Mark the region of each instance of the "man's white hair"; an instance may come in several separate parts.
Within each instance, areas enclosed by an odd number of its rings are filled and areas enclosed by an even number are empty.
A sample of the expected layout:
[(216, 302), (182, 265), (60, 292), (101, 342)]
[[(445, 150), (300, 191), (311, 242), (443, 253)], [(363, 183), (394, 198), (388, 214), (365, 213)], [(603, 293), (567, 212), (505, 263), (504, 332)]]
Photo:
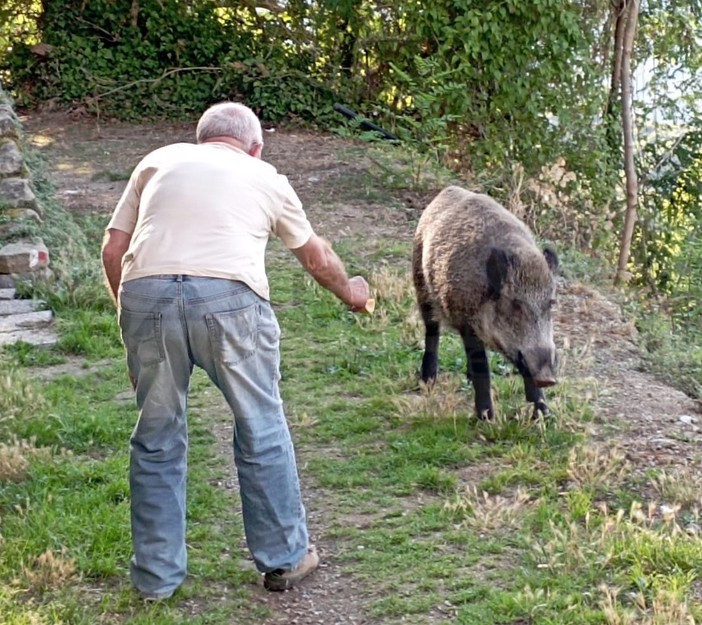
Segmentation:
[(222, 136), (231, 137), (241, 142), (246, 150), (250, 150), (254, 145), (263, 144), (262, 131), (260, 121), (254, 112), (243, 104), (232, 102), (221, 102), (210, 107), (203, 113), (198, 123), (196, 131), (196, 140), (200, 143), (214, 137)]

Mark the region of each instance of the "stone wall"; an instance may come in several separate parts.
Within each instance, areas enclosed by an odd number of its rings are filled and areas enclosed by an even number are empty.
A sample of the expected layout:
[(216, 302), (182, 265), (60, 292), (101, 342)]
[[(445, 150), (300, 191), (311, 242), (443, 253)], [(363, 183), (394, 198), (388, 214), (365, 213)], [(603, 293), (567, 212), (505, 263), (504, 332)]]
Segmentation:
[(52, 345), (58, 340), (52, 328), (53, 313), (45, 309), (42, 301), (15, 299), (18, 281), (50, 277), (49, 252), (42, 239), (35, 234), (41, 227), (43, 210), (32, 188), (31, 175), (22, 152), (22, 128), (11, 101), (0, 85), (0, 347), (21, 341), (37, 345)]
[(21, 149), (22, 131), (20, 122), (15, 112), (10, 98), (0, 84), (0, 288), (13, 288), (17, 280), (35, 278), (45, 274), (49, 264), (49, 252), (40, 237), (28, 235), (29, 231), (37, 232), (36, 224), (41, 224), (43, 210), (32, 189), (31, 176)]

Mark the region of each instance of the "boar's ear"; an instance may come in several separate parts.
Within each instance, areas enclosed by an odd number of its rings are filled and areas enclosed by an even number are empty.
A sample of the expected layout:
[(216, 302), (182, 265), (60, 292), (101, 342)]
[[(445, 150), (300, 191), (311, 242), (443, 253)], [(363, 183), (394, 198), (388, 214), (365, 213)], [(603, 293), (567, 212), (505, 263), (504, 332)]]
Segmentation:
[(556, 274), (559, 266), (559, 261), (556, 253), (553, 249), (549, 247), (545, 247), (543, 251), (544, 256), (546, 260), (548, 266), (552, 274)]
[(502, 286), (509, 272), (510, 266), (514, 264), (514, 260), (505, 250), (497, 248), (492, 248), (486, 264), (488, 283), (491, 291), (495, 297), (499, 297)]

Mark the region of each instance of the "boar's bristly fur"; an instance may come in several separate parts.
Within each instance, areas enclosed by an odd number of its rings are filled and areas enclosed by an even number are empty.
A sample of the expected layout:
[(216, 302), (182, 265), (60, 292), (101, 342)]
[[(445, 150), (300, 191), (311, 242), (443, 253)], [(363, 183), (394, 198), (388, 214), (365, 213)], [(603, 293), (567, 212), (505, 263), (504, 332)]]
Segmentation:
[(524, 380), (526, 399), (534, 404), (534, 415), (548, 412), (542, 388), (556, 384), (556, 358), (551, 311), (555, 298), (558, 261), (556, 254), (551, 249), (540, 250), (526, 225), (489, 196), (451, 186), (443, 190), (427, 207), (422, 214), (415, 233), (413, 255), (413, 278), (419, 307), (425, 326), (425, 348), (420, 375), (425, 382), (432, 382), (437, 375), (440, 325), (443, 321), (462, 336), (467, 358), (467, 374), (474, 386), (476, 411), (479, 417), (488, 419), (493, 416), (487, 348), (499, 350), (516, 366)]

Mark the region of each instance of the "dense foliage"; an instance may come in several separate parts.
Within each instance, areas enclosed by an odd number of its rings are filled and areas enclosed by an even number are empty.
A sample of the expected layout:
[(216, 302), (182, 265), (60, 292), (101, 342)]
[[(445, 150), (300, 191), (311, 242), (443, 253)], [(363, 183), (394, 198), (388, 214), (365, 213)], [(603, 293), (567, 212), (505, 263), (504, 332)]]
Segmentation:
[[(581, 214), (611, 202), (617, 172), (612, 170), (603, 127), (599, 122), (608, 94), (601, 80), (607, 55), (593, 53), (604, 39), (600, 22), (608, 13), (586, 3), (564, 5), (556, 0), (457, 0), (426, 3), (367, 0), (294, 0), (280, 5), (273, 1), (240, 3), (211, 0), (97, 0), (87, 3), (80, 0), (13, 0), (6, 11), (6, 26), (19, 16), (35, 15), (34, 33), (5, 27), (10, 50), (0, 61), (18, 103), (29, 106), (48, 101), (119, 117), (192, 116), (211, 102), (225, 98), (243, 98), (268, 121), (297, 120), (329, 127), (343, 120), (332, 108), (335, 100), (352, 105), (414, 147), (429, 152), (460, 171), (504, 172), (493, 185), (497, 193), (510, 179), (515, 163), (530, 177), (560, 158), (581, 177), (572, 192), (587, 186), (587, 203), (581, 202), (582, 193), (572, 193)], [(597, 215), (576, 219), (580, 244), (593, 242)]]
[(184, 3), (173, 0), (135, 4), (125, 1), (100, 0), (89, 2), (43, 2), (37, 23), (38, 41), (17, 41), (7, 59), (10, 83), (18, 91), (18, 101), (30, 104), (50, 100), (59, 100), (64, 104), (85, 106), (92, 110), (133, 118), (145, 115), (187, 113), (199, 109), (208, 98), (222, 98), (228, 95), (218, 80), (224, 58), (234, 48), (244, 56), (250, 55), (250, 44), (253, 34), (216, 14), (212, 1)]
[[(440, 0), (430, 3), (402, 0), (246, 0), (42, 0), (7, 0), (0, 9), (0, 75), (22, 107), (47, 103), (120, 118), (195, 117), (208, 103), (227, 98), (246, 100), (268, 122), (288, 121), (332, 128), (345, 121), (334, 109), (334, 102), (345, 103), (399, 137), (410, 150), (424, 152), (497, 196), (526, 218), (542, 236), (614, 259), (624, 206), (620, 119), (621, 98), (614, 77), (615, 23), (626, 2), (603, 0)], [(699, 320), (700, 282), (688, 277), (700, 263), (700, 187), (702, 108), (699, 90), (702, 55), (702, 1), (643, 0), (634, 55), (639, 191), (639, 216), (633, 244), (631, 271), (635, 281), (668, 298), (675, 319)]]
[(595, 31), (581, 28), (588, 17), (577, 3), (564, 8), (557, 0), (511, 0), (500, 3), (470, 0), (431, 3), (381, 2), (354, 0), (290, 1), (284, 9), (272, 2), (253, 5), (200, 0), (185, 2), (177, 0), (64, 0), (41, 3), (14, 0), (15, 14), (38, 8), (34, 39), (19, 30), (9, 34), (11, 50), (4, 60), (6, 76), (20, 103), (30, 104), (50, 100), (122, 117), (192, 114), (216, 99), (242, 96), (271, 121), (290, 116), (325, 123), (335, 99), (352, 103), (379, 117), (405, 138), (451, 150), (464, 163), (503, 165), (513, 160), (525, 162), (532, 171), (561, 155), (573, 159), (575, 168), (592, 167), (592, 154), (602, 153), (595, 122), (606, 95), (596, 90), (602, 72), (591, 59)]

